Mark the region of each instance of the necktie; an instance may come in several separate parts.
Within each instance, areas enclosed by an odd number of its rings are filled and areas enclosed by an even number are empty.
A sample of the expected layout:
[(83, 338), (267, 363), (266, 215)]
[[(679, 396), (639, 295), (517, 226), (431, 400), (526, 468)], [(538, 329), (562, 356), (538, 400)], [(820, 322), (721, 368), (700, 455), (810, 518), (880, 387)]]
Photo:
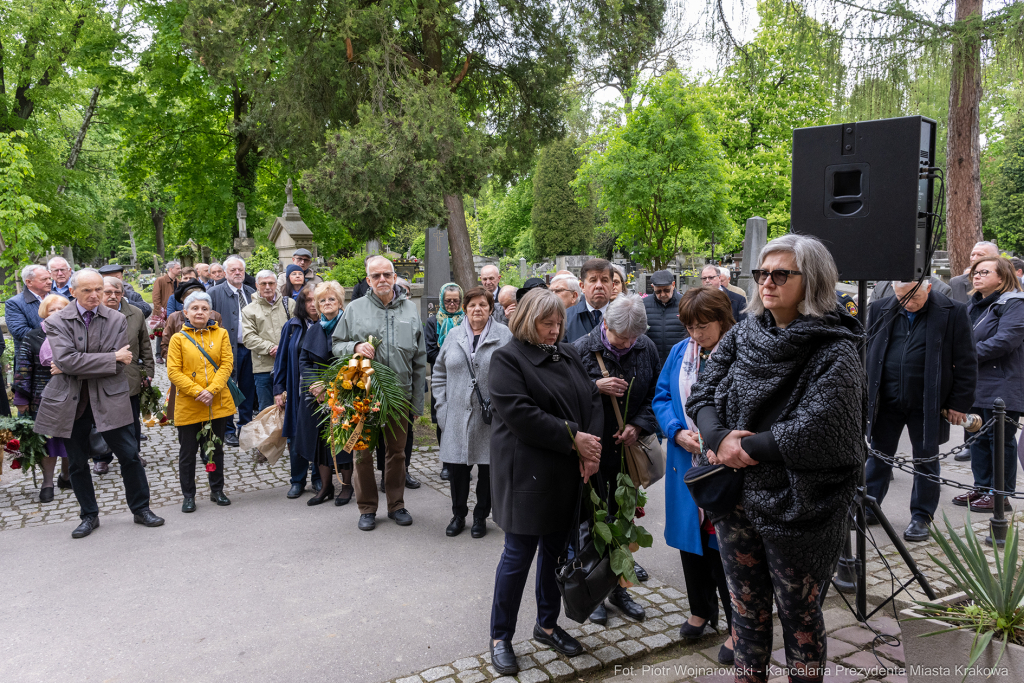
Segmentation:
[(595, 328), (601, 324), (602, 317), (602, 313), (599, 309), (594, 309), (591, 313)]
[(86, 326), (88, 328), (94, 315), (94, 311), (90, 310), (86, 310), (83, 314), (83, 319)]
[[(87, 380), (82, 380), (80, 385), (79, 392), (82, 398), (76, 411), (75, 418), (76, 420), (82, 417), (89, 405), (89, 390)], [(95, 314), (93, 310), (87, 310), (83, 312), (82, 317), (87, 330)]]

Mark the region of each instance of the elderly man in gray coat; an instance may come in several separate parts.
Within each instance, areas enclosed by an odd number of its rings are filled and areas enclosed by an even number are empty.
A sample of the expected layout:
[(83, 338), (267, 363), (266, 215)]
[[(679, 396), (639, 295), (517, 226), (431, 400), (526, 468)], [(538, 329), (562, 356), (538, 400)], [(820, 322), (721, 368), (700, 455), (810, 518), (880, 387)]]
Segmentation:
[(129, 394), (129, 382), (124, 367), (134, 361), (127, 341), (127, 320), (124, 315), (101, 304), (105, 280), (96, 270), (87, 267), (72, 275), (70, 286), (75, 302), (47, 320), (45, 328), (53, 355), (53, 366), (60, 372), (52, 377), (43, 392), (33, 428), (37, 434), (64, 438), (70, 462), (70, 480), (81, 509), (81, 523), (72, 534), (73, 539), (85, 537), (99, 526), (97, 504), (89, 466), (89, 434), (94, 425), (119, 460), (128, 503), (136, 523), (151, 527), (163, 525), (164, 521), (149, 509), (149, 486), (139, 455)]

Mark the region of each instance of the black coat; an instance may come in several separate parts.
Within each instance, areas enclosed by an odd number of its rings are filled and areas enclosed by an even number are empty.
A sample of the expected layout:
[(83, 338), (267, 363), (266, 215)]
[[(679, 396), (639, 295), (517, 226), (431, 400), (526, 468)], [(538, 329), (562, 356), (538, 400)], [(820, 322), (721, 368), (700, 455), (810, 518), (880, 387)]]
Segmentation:
[(669, 302), (665, 304), (661, 303), (655, 295), (650, 295), (643, 299), (647, 316), (647, 320), (649, 328), (646, 335), (654, 344), (659, 354), (659, 372), (675, 345), (689, 336), (684, 326), (680, 321), (678, 315), (678, 307), (682, 295), (676, 290)]
[(603, 413), (600, 397), (575, 348), (571, 344), (559, 343), (555, 355), (550, 355), (541, 348), (514, 339), (492, 355), (489, 379), (489, 395), (494, 410), (490, 456), (491, 489), (494, 521), (506, 532), (531, 535), (568, 531), (575, 514), (574, 508), (581, 481), (579, 462), (571, 437), (580, 431), (595, 435), (603, 433)]
[(318, 449), (323, 452), (326, 442), (322, 435), (323, 429), (322, 423), (327, 416), (321, 405), (308, 390), (308, 386), (317, 380), (324, 366), (329, 365), (332, 361), (331, 340), (319, 323), (315, 323), (306, 331), (299, 354), (299, 365), (301, 373), (301, 405), (297, 418), (296, 430), (292, 446), (303, 457), (312, 462), (317, 462)]
[[(656, 432), (658, 427), (652, 406), (659, 374), (659, 358), (653, 342), (645, 335), (638, 337), (635, 346), (625, 355), (620, 363), (605, 349), (601, 341), (600, 326), (574, 343), (589, 377), (595, 382), (603, 377), (594, 352), (602, 352), (603, 361), (610, 375), (632, 383), (626, 412), (627, 397), (618, 398), (620, 411), (626, 424), (636, 425), (644, 435)], [(617, 473), (621, 460), (621, 445), (617, 445), (613, 436), (619, 429), (612, 403), (613, 397), (600, 394), (603, 406), (604, 426), (602, 436), (602, 471), (607, 474), (613, 470)]]
[(40, 404), (43, 390), (52, 376), (50, 366), (45, 366), (39, 363), (40, 349), (46, 337), (41, 325), (26, 334), (18, 349), (18, 353), (15, 359), (14, 378), (14, 386), (15, 392), (28, 400), (28, 417), (34, 417)]
[(843, 545), (847, 514), (865, 457), (866, 382), (858, 348), (862, 333), (859, 323), (840, 306), (819, 319), (801, 315), (785, 329), (777, 328), (769, 311), (750, 317), (732, 328), (709, 358), (685, 405), (686, 413), (696, 417), (710, 449), (717, 449), (720, 441), (709, 440), (698, 412), (713, 407), (722, 426), (729, 430), (750, 430), (770, 411), (780, 411), (770, 429), (760, 433), (772, 441), (781, 458), (744, 468), (743, 508), (755, 529), (778, 549), (796, 570), (822, 580), (831, 576)]
[[(937, 451), (939, 445), (948, 442), (950, 435), (950, 423), (940, 417), (940, 410), (946, 408), (965, 413), (973, 406), (978, 367), (971, 327), (966, 306), (939, 293), (933, 289), (929, 294), (924, 316), (926, 345), (924, 370), (925, 386), (920, 402), (924, 412), (924, 448), (926, 452)], [(881, 386), (885, 357), (895, 322), (902, 314), (897, 297), (891, 296), (871, 303), (869, 307), (869, 319), (873, 322), (869, 330), (867, 353), (868, 403), (868, 421), (866, 433), (869, 440), (879, 408)]]

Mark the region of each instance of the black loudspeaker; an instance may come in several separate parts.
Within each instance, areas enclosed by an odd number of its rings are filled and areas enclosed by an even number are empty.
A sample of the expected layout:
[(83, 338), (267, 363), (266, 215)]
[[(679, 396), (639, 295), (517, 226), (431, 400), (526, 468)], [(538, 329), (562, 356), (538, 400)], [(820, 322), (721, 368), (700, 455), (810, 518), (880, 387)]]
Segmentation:
[(922, 178), (926, 169), (934, 165), (937, 122), (920, 116), (908, 117), (797, 129), (793, 135), (791, 232), (819, 237), (833, 255), (842, 280), (913, 280), (931, 272), (929, 262), (933, 220), (934, 180)]

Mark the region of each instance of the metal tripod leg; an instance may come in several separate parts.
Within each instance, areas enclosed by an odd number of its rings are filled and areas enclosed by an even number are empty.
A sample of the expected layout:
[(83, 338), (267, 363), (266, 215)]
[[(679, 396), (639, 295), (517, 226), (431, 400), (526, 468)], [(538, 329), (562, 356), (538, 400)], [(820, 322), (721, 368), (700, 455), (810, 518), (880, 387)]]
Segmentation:
[[(871, 496), (864, 495), (864, 504), (871, 509), (889, 538), (892, 542), (915, 579), (929, 599), (935, 601), (937, 597), (924, 575), (920, 571), (916, 562), (903, 542), (882, 511), (877, 501)], [(866, 609), (866, 590), (862, 583), (858, 588), (858, 606), (860, 606), (863, 594), (864, 604)]]

